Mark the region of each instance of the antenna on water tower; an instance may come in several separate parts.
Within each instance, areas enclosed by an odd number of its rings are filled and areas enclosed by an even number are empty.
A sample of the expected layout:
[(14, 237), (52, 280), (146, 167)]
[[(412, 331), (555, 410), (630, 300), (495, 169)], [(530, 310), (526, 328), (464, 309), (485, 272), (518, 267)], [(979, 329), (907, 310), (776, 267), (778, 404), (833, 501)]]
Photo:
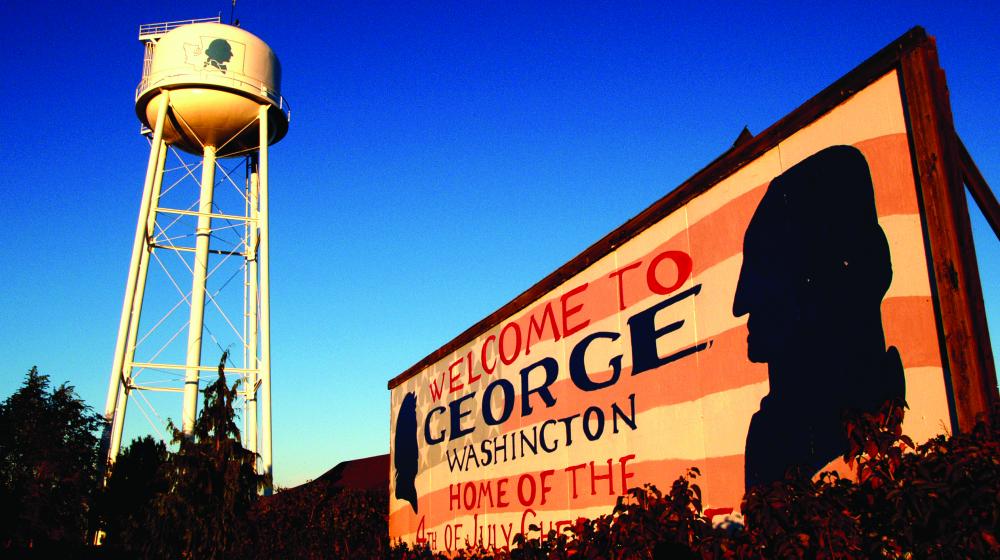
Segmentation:
[[(164, 424), (151, 400), (183, 394), (182, 431), (189, 436), (195, 424), (201, 371), (216, 371), (213, 360), (218, 354), (203, 356), (203, 336), (207, 334), (221, 354), (227, 343), (244, 348), (241, 367), (227, 367), (227, 373), (242, 376), (243, 444), (261, 456), (260, 472), (272, 475), (268, 209), (268, 146), (286, 135), (290, 116), (288, 104), (280, 94), (280, 66), (274, 52), (261, 39), (240, 28), (223, 24), (216, 18), (141, 25), (138, 34), (146, 49), (142, 78), (136, 92), (136, 112), (151, 143), (104, 413), (105, 426), (102, 449), (109, 465), (114, 463), (120, 448), (130, 396), (161, 438)], [(229, 297), (223, 290), (242, 272), (243, 280), (242, 298)], [(171, 152), (178, 165), (165, 166)], [(149, 321), (147, 312), (156, 312), (160, 320)], [(233, 321), (234, 311), (242, 312), (241, 320)], [(236, 270), (226, 278), (227, 266)]]

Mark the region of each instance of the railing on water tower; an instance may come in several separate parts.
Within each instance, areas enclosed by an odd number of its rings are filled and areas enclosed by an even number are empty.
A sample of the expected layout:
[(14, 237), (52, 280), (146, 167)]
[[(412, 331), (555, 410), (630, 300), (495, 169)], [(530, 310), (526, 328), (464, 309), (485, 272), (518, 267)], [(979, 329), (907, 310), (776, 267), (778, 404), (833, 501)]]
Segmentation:
[(175, 28), (195, 23), (221, 23), (221, 15), (209, 18), (205, 18), (173, 21), (148, 24), (143, 24), (139, 26), (139, 40), (154, 40), (160, 36)]

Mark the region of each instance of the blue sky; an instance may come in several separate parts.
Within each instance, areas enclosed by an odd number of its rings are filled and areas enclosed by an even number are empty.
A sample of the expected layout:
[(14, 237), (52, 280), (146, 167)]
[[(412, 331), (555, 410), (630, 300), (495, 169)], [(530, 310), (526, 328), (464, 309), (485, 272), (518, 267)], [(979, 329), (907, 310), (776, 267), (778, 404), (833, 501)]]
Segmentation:
[[(269, 43), (283, 61), (283, 93), (293, 106), (289, 135), (271, 150), (272, 329), (275, 469), (278, 485), (293, 485), (321, 474), (341, 460), (384, 453), (389, 449), (388, 380), (499, 307), (692, 175), (729, 147), (744, 125), (758, 133), (916, 24), (937, 38), (957, 128), (988, 182), (1000, 186), (1000, 65), (1000, 12), (984, 3), (844, 3), (818, 8), (642, 2), (239, 2), (241, 25)], [(0, 265), (5, 282), (0, 294), (0, 396), (9, 395), (35, 363), (57, 383), (69, 381), (96, 410), (103, 406), (148, 147), (139, 134), (132, 96), (141, 71), (142, 47), (135, 37), (140, 23), (211, 16), (229, 11), (229, 2), (143, 2), (86, 2), (57, 8), (41, 2), (5, 6), (0, 23), (0, 92), (7, 105), (0, 123)], [(976, 216), (975, 230), (988, 312), (995, 332), (1000, 328), (1000, 244)]]

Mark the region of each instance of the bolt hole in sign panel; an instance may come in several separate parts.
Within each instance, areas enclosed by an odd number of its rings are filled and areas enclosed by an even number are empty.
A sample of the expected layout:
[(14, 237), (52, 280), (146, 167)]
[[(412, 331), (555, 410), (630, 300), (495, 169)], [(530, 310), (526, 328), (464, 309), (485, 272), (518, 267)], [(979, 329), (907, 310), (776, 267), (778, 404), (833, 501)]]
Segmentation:
[[(966, 349), (950, 349), (941, 333), (953, 328), (954, 314), (973, 326), (982, 312), (981, 295), (957, 297), (941, 286), (931, 261), (948, 260), (974, 290), (980, 289), (974, 265), (957, 244), (937, 240), (928, 204), (954, 195), (945, 170), (924, 176), (922, 160), (932, 157), (949, 165), (954, 143), (943, 85), (933, 81), (935, 64), (933, 40), (916, 28), (760, 135), (740, 143), (681, 186), (507, 305), (391, 381), (390, 537), (450, 553), (471, 543), (502, 549), (532, 526), (560, 530), (578, 518), (608, 514), (626, 489), (651, 483), (665, 490), (692, 466), (699, 469), (704, 506), (711, 511), (732, 512), (749, 486), (781, 478), (788, 466), (799, 465), (813, 473), (832, 468), (847, 472), (839, 458), (847, 447), (841, 421), (844, 410), (875, 410), (885, 399), (906, 398), (905, 432), (918, 441), (968, 426), (962, 408), (982, 412), (996, 393), (995, 376), (976, 344), (989, 344), (986, 332), (964, 332)], [(973, 364), (963, 368), (971, 389), (955, 390), (952, 371), (958, 358)], [(926, 106), (933, 119), (918, 119), (914, 110)], [(933, 145), (918, 137), (951, 138)]]

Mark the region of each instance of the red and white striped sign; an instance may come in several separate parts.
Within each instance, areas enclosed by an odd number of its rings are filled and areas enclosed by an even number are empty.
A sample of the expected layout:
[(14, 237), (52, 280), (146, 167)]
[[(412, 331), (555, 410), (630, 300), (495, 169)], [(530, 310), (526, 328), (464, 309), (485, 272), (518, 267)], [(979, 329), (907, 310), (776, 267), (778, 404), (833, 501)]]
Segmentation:
[[(789, 447), (801, 446), (801, 437), (814, 438), (839, 417), (809, 423), (808, 414), (829, 414), (845, 384), (858, 383), (862, 355), (899, 356), (909, 406), (903, 429), (918, 441), (951, 429), (919, 204), (898, 76), (890, 72), (636, 235), (616, 245), (589, 266), (394, 387), (391, 392), (390, 537), (447, 551), (473, 543), (502, 548), (530, 525), (558, 529), (578, 518), (608, 513), (624, 490), (650, 482), (664, 490), (690, 467), (699, 467), (705, 507), (738, 509), (746, 484), (748, 445), (765, 464), (785, 436)], [(871, 181), (856, 194), (874, 209), (869, 225), (842, 209), (856, 206), (847, 189), (801, 178), (824, 170), (834, 153), (863, 155)], [(815, 245), (836, 247), (840, 239), (883, 239), (887, 242), (886, 263), (871, 263), (879, 248), (824, 264)], [(875, 353), (853, 349), (849, 314), (858, 314), (858, 324), (880, 325), (884, 335)], [(856, 270), (891, 266), (891, 279), (872, 296), (854, 278), (883, 275)], [(752, 417), (759, 412), (765, 443), (748, 440)], [(809, 316), (845, 315), (825, 325), (833, 331), (820, 334)], [(780, 404), (778, 373), (792, 395), (810, 395)], [(800, 271), (806, 266), (836, 268), (829, 277)], [(762, 399), (770, 393), (774, 412), (767, 421)], [(747, 234), (752, 218), (758, 231), (770, 226), (771, 234)], [(859, 305), (843, 312), (842, 297)], [(871, 371), (897, 371), (878, 362)], [(864, 394), (869, 383), (848, 388)], [(741, 310), (737, 298), (755, 301)], [(815, 292), (822, 303), (803, 300)], [(807, 205), (817, 214), (801, 218)], [(794, 202), (806, 194), (812, 202)]]

